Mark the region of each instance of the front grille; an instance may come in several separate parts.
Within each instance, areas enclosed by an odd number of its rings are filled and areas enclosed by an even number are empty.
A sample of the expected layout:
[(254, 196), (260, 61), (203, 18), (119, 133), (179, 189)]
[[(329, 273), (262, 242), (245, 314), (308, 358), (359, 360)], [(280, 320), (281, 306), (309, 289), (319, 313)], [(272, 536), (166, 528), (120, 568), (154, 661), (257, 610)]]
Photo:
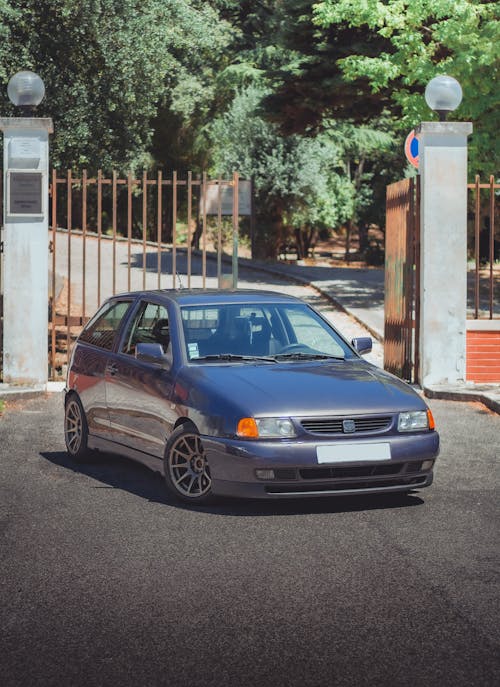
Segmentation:
[(360, 466), (328, 466), (309, 468), (274, 468), (275, 479), (279, 481), (294, 480), (300, 479), (308, 481), (315, 480), (324, 480), (356, 478), (360, 479), (367, 478), (420, 472), (422, 463), (420, 462), (377, 464), (368, 464)]
[(292, 468), (278, 468), (274, 470), (275, 476), (277, 480), (295, 480), (297, 476), (296, 475), (296, 470)]
[(337, 492), (353, 490), (365, 490), (395, 487), (408, 487), (409, 489), (425, 483), (427, 477), (423, 476), (411, 478), (398, 478), (390, 480), (372, 481), (356, 481), (331, 484), (317, 485), (305, 484), (284, 486), (276, 485), (269, 485), (265, 488), (267, 493), (272, 494), (289, 494), (327, 492)]
[(378, 432), (388, 429), (392, 420), (391, 416), (369, 416), (367, 417), (351, 417), (311, 418), (303, 419), (300, 424), (305, 431), (312, 434), (344, 434), (343, 425), (343, 420), (353, 420), (355, 429), (354, 432)]
[(348, 478), (352, 477), (357, 478), (369, 477), (383, 475), (394, 475), (400, 473), (404, 464), (397, 464), (356, 466), (352, 467), (334, 467), (308, 468), (299, 470), (300, 477), (305, 480), (331, 479), (336, 478)]

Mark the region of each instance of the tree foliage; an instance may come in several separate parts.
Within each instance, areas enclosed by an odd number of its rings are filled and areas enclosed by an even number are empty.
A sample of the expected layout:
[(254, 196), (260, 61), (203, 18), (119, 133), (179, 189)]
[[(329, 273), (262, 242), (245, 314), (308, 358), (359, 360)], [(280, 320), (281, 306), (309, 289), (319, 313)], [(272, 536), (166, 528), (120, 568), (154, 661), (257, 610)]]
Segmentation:
[(348, 82), (345, 78), (338, 62), (353, 53), (374, 57), (388, 46), (388, 40), (375, 34), (368, 35), (364, 28), (338, 23), (324, 28), (314, 22), (313, 0), (289, 0), (279, 4), (276, 10), (280, 17), (279, 28), (275, 39), (281, 47), (281, 62), (266, 71), (272, 90), (265, 103), (270, 116), (277, 122), (284, 133), (314, 133), (320, 130), (325, 119), (347, 119), (366, 122), (381, 111), (389, 100), (389, 93), (381, 89), (376, 95), (369, 92), (367, 80), (363, 77)]
[[(126, 168), (146, 165), (153, 131), (152, 122), (161, 103), (168, 103), (171, 112), (182, 121), (191, 116), (203, 100), (205, 83), (210, 80), (211, 56), (222, 52), (227, 41), (216, 11), (206, 3), (183, 0), (85, 0), (53, 0), (49, 3), (36, 0), (4, 0), (0, 5), (0, 29), (9, 39), (2, 47), (2, 68), (5, 81), (18, 70), (31, 69), (40, 74), (46, 85), (46, 97), (37, 114), (53, 117), (55, 126), (52, 148), (53, 161), (58, 165)], [(4, 88), (0, 101), (3, 111), (10, 111)]]
[[(235, 168), (243, 176), (254, 178), (257, 191), (263, 254), (288, 230), (305, 246), (321, 228), (358, 225), (362, 231), (372, 222), (383, 223), (386, 184), (404, 173), (403, 138), (420, 120), (432, 118), (422, 97), (426, 83), (438, 73), (449, 73), (461, 82), (465, 97), (455, 117), (474, 121), (470, 171), (491, 173), (498, 162), (498, 74), (500, 37), (498, 3), (482, 0), (294, 0), (54, 0), (0, 0), (0, 75), (4, 83), (19, 69), (33, 69), (43, 77), (47, 95), (37, 114), (53, 117), (52, 160), (58, 166), (128, 170), (155, 163), (169, 169), (200, 171), (211, 166), (213, 173), (230, 174)], [(15, 114), (4, 89), (0, 93), (3, 114)]]
[[(324, 79), (331, 78), (332, 55), (344, 57), (355, 44), (364, 45), (361, 30), (326, 31), (313, 24), (312, 2), (291, 0), (287, 2), (231, 3), (231, 20), (246, 37), (243, 48), (237, 52), (231, 64), (221, 73), (220, 80), (237, 94), (226, 116), (219, 118), (212, 136), (218, 170), (223, 169), (228, 173), (235, 168), (254, 176), (259, 195), (259, 206), (264, 207), (266, 198), (273, 206), (267, 212), (276, 225), (295, 231), (298, 245), (313, 242), (315, 231), (362, 223), (367, 227), (366, 214), (381, 217), (382, 212), (374, 213), (374, 202), (385, 207), (385, 187), (377, 183), (376, 171), (383, 170), (383, 159), (395, 145), (389, 116), (359, 127), (353, 123), (354, 88), (344, 82), (339, 97), (342, 73), (338, 68), (334, 80), (326, 89)], [(381, 48), (378, 38), (368, 49), (367, 54)], [(335, 118), (325, 116), (327, 103)], [(266, 218), (262, 216), (259, 226), (263, 230)], [(356, 109), (357, 119), (363, 119), (362, 113)], [(266, 143), (260, 139), (266, 133)], [(401, 159), (400, 170), (405, 166)]]
[(263, 256), (275, 254), (279, 243), (285, 241), (289, 230), (294, 228), (307, 230), (310, 226), (331, 226), (338, 218), (339, 209), (332, 186), (333, 167), (335, 160), (335, 150), (330, 141), (304, 138), (299, 136), (282, 136), (275, 125), (265, 119), (259, 109), (260, 103), (266, 92), (255, 86), (250, 86), (236, 94), (229, 110), (216, 120), (211, 128), (212, 139), (216, 144), (214, 148), (215, 168), (219, 174), (227, 175), (236, 169), (244, 177), (253, 179), (256, 195), (258, 229)]
[(461, 83), (464, 93), (462, 104), (453, 116), (459, 120), (472, 120), (475, 128), (470, 150), (472, 171), (492, 172), (492, 164), (498, 164), (499, 154), (498, 132), (500, 95), (498, 88), (498, 73), (500, 61), (500, 23), (497, 2), (470, 0), (395, 0), (323, 0), (315, 6), (315, 22), (324, 29), (343, 27), (362, 29), (367, 36), (386, 41), (386, 48), (375, 56), (356, 49), (336, 62), (347, 82), (358, 83), (362, 79), (367, 80), (371, 95), (391, 91), (392, 104), (401, 114), (400, 127), (408, 131), (421, 121), (432, 117), (422, 96), (426, 84), (437, 74), (448, 73)]
[(230, 108), (214, 122), (211, 131), (214, 148), (215, 168), (218, 174), (228, 175), (237, 169), (242, 176), (253, 179), (257, 198), (259, 236), (263, 239), (261, 247), (264, 255), (275, 254), (278, 245), (292, 233), (300, 249), (306, 254), (319, 230), (361, 220), (373, 197), (367, 182), (372, 179), (371, 161), (382, 157), (384, 152), (392, 147), (392, 137), (382, 130), (332, 122), (316, 138), (296, 135), (283, 135), (275, 124), (267, 120), (260, 106), (267, 93), (263, 88), (254, 85), (237, 92)]

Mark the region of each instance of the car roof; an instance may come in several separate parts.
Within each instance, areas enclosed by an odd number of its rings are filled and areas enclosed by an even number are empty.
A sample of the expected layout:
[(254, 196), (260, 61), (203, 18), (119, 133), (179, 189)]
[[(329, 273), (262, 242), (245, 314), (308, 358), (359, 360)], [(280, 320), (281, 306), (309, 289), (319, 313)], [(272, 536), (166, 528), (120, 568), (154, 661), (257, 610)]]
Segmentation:
[(127, 297), (146, 299), (150, 298), (170, 300), (176, 302), (179, 306), (190, 305), (198, 305), (202, 306), (220, 304), (250, 303), (254, 304), (277, 303), (299, 303), (300, 299), (278, 292), (265, 291), (249, 289), (235, 290), (201, 289), (164, 289), (162, 290), (146, 290), (124, 293), (113, 297), (113, 299)]

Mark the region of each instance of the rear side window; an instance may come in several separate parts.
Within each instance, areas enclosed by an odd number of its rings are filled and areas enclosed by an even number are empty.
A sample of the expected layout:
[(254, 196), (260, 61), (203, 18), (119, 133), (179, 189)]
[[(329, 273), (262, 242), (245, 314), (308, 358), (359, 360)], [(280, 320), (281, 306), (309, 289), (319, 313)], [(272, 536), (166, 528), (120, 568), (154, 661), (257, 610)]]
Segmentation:
[(119, 301), (106, 305), (104, 311), (99, 312), (87, 325), (80, 335), (79, 340), (92, 344), (106, 350), (112, 350), (115, 339), (121, 323), (123, 319), (126, 315), (131, 305), (131, 301)]

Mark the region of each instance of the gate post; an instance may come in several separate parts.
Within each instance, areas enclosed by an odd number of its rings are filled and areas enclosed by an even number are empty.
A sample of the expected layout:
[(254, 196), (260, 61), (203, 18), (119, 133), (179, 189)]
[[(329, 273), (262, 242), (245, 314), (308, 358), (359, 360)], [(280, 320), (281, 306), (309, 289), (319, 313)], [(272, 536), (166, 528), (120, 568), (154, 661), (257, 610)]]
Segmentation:
[[(12, 384), (46, 387), (48, 378), (48, 157), (48, 135), (54, 131), (51, 118), (22, 117), (0, 118), (0, 127), (4, 135), (4, 313), (3, 340), (3, 382)], [(21, 101), (13, 103), (22, 106), (33, 106), (26, 99), (34, 77), (40, 78), (29, 72), (20, 72), (11, 82), (17, 77)]]
[(467, 138), (472, 132), (472, 123), (441, 122), (423, 122), (417, 131), (419, 142), (419, 165), (421, 177), (421, 240), (420, 333), (420, 381), (424, 389), (432, 385), (459, 383), (465, 381), (466, 345), (467, 264)]

